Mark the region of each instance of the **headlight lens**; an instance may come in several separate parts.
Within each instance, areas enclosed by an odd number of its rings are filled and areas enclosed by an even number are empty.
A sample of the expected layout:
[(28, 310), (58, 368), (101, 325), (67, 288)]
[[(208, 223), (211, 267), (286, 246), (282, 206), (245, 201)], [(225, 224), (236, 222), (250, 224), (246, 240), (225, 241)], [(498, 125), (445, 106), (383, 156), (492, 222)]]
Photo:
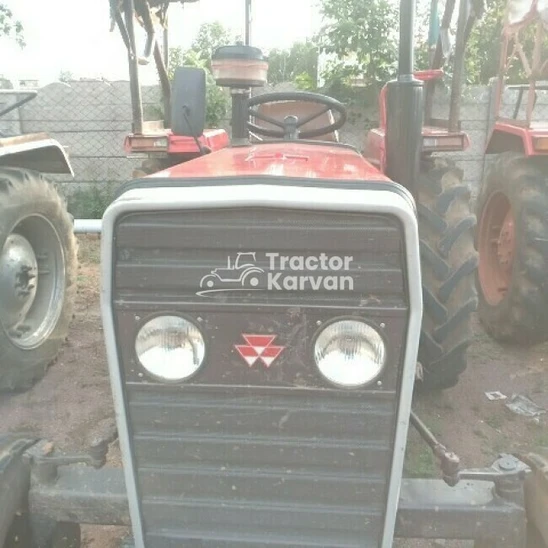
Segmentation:
[(199, 368), (203, 361), (205, 353), (205, 344), (202, 334), (195, 324), (183, 318), (176, 316), (159, 316), (146, 323), (140, 330), (137, 336), (135, 346), (136, 354), (142, 366), (152, 375), (166, 381), (182, 381), (193, 375)]
[(386, 350), (384, 342), (380, 334), (371, 326), (361, 320), (341, 320), (330, 324), (321, 331), (316, 340), (314, 350), (314, 358), (317, 366), (322, 375), (329, 381), (337, 385), (345, 387), (358, 387), (368, 384), (379, 376), (385, 364)]

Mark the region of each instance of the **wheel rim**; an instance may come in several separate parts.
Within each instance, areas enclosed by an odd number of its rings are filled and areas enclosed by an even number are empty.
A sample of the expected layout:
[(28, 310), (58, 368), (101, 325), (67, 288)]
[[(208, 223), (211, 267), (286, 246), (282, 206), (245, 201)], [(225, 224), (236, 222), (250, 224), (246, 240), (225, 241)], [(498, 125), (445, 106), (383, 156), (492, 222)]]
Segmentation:
[(0, 322), (5, 332), (15, 346), (24, 350), (30, 350), (39, 346), (49, 337), (57, 324), (63, 307), (65, 287), (65, 258), (62, 243), (54, 226), (44, 217), (37, 215), (24, 217), (13, 229), (0, 252), (0, 288), (3, 305), (0, 309)]
[(483, 296), (487, 303), (494, 306), (500, 303), (508, 292), (511, 282), (516, 242), (515, 227), (515, 221), (510, 202), (505, 194), (501, 192), (496, 192), (490, 196), (481, 214), (478, 245), (479, 257), (478, 275)]

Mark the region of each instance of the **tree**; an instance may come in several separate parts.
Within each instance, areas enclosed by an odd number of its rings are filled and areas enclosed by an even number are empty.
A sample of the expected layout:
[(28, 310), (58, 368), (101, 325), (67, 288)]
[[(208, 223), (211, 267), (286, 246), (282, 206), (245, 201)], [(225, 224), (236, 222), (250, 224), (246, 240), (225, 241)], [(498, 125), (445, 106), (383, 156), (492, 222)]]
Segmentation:
[(25, 45), (23, 35), (23, 27), (21, 22), (15, 19), (13, 13), (4, 3), (0, 3), (0, 37), (4, 36), (15, 40), (21, 48)]
[(202, 24), (196, 37), (191, 44), (190, 51), (194, 52), (198, 59), (204, 62), (210, 69), (211, 63), (211, 59), (216, 49), (223, 46), (235, 43), (237, 40), (234, 34), (223, 26), (221, 22), (215, 21), (216, 22)]
[(397, 37), (396, 33), (398, 26), (397, 10), (393, 2), (386, 0), (320, 0), (320, 12), (325, 22), (317, 38), (321, 51), (337, 59), (331, 62), (323, 75), (330, 87), (344, 86), (356, 78), (360, 79), (365, 87), (377, 94), (383, 84), (394, 76), (397, 58)]
[[(477, 21), (471, 33), (465, 49), (465, 75), (467, 84), (487, 85), (490, 79), (498, 74), (504, 13), (506, 8), (507, 0), (487, 0), (483, 17)], [(418, 69), (428, 68), (428, 45), (427, 41), (428, 23), (428, 13), (423, 14), (421, 27), (417, 36), (416, 65)], [(524, 72), (520, 62), (516, 60), (508, 72), (508, 82), (515, 83), (525, 78)], [(521, 38), (526, 52), (532, 52), (533, 44), (533, 29), (529, 27)], [(450, 59), (446, 68), (446, 73), (451, 74), (452, 59)]]
[(229, 105), (229, 100), (224, 90), (216, 85), (214, 78), (210, 69), (210, 60), (205, 60), (200, 56), (198, 52), (191, 50), (184, 52), (181, 48), (170, 48), (169, 53), (168, 75), (172, 81), (176, 69), (181, 66), (187, 66), (203, 68), (206, 74), (206, 123), (208, 127), (213, 128), (220, 127), (222, 123), (227, 118)]
[(318, 47), (311, 41), (304, 42), (296, 42), (288, 49), (274, 49), (269, 52), (268, 57), (269, 62), (268, 81), (272, 84), (278, 84), (284, 82), (292, 82), (296, 83), (298, 87), (306, 89), (313, 89), (317, 86), (318, 70)]
[(60, 71), (58, 79), (60, 82), (67, 83), (75, 79), (74, 78), (72, 71), (63, 70), (61, 71)]
[(218, 22), (204, 23), (201, 27), (189, 50), (184, 51), (179, 47), (169, 49), (168, 72), (171, 81), (178, 66), (190, 66), (202, 68), (206, 71), (206, 122), (209, 127), (219, 127), (228, 115), (229, 101), (227, 94), (223, 89), (216, 86), (211, 70), (211, 59), (214, 52), (218, 47), (232, 43), (234, 39), (229, 31)]

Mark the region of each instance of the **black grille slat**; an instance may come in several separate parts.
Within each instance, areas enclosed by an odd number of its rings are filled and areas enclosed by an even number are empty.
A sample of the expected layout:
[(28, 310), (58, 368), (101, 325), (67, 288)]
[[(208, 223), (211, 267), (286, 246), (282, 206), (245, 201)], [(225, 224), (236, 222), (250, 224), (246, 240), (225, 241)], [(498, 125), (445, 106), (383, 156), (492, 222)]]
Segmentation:
[[(117, 245), (120, 249), (125, 248), (165, 250), (174, 251), (179, 255), (186, 249), (201, 249), (223, 251), (249, 246), (251, 250), (256, 248), (258, 239), (262, 240), (259, 249), (263, 251), (280, 251), (299, 248), (314, 251), (326, 252), (326, 237), (336, 239), (339, 251), (374, 253), (378, 254), (380, 241), (384, 250), (390, 253), (399, 251), (401, 238), (397, 223), (378, 216), (371, 216), (365, 226), (361, 215), (345, 215), (345, 225), (340, 224), (340, 216), (336, 216), (332, 219), (325, 219), (321, 226), (316, 221), (312, 221), (309, 212), (299, 212), (297, 218), (277, 217), (269, 212), (256, 213), (244, 226), (243, 221), (222, 210), (217, 210), (214, 216), (188, 213), (183, 214), (139, 215), (138, 220), (130, 216), (124, 220), (117, 233)], [(174, 233), (178, 234), (177, 239), (173, 238)], [(253, 231), (248, 230), (250, 226), (254, 227)], [(221, 240), (219, 234), (224, 235)]]
[(182, 548), (180, 546), (202, 548), (297, 548), (326, 546), (330, 548), (360, 548), (364, 546), (362, 536), (348, 532), (343, 538), (338, 534), (331, 534), (327, 531), (322, 531), (320, 535), (310, 532), (306, 536), (302, 533), (297, 536), (278, 531), (276, 532), (262, 528), (254, 530), (249, 526), (244, 529), (240, 527), (229, 528), (225, 527), (222, 531), (212, 530), (208, 528), (198, 529), (194, 527), (181, 530), (174, 530), (151, 533), (146, 536), (147, 546), (153, 546), (157, 548)]
[(259, 442), (242, 438), (232, 439), (179, 435), (179, 439), (168, 440), (158, 437), (136, 436), (135, 450), (137, 461), (149, 466), (173, 466), (187, 462), (205, 462), (222, 466), (230, 462), (240, 465), (243, 459), (242, 454), (246, 451), (245, 462), (249, 467), (284, 467), (295, 470), (306, 465), (309, 470), (322, 469), (332, 466), (355, 474), (362, 473), (367, 474), (369, 470), (377, 470), (384, 467), (390, 455), (390, 449), (386, 447), (376, 447), (366, 443), (322, 443), (317, 441), (297, 440), (288, 443), (284, 440), (264, 439)]
[(165, 467), (149, 468), (140, 468), (139, 475), (140, 486), (147, 495), (144, 501), (160, 498), (181, 499), (195, 498), (199, 500), (210, 497), (215, 497), (221, 505), (241, 500), (261, 500), (268, 492), (268, 502), (273, 503), (284, 503), (290, 498), (294, 504), (302, 503), (309, 504), (330, 503), (335, 499), (340, 506), (362, 506), (365, 499), (371, 509), (381, 511), (384, 494), (384, 483), (382, 478), (331, 471), (322, 473), (317, 469), (304, 471), (300, 470), (262, 467), (251, 473), (250, 468), (242, 468), (222, 466), (214, 467), (197, 463), (192, 467), (169, 469)]
[[(201, 397), (183, 398), (179, 395), (165, 395), (159, 400), (157, 394), (154, 399), (146, 391), (133, 393), (130, 402), (135, 434), (167, 435), (181, 431), (222, 435), (229, 432), (233, 436), (247, 435), (251, 432), (260, 432), (261, 437), (268, 440), (268, 436), (283, 437), (285, 432), (291, 432), (293, 437), (301, 442), (317, 429), (318, 422), (322, 422), (322, 428), (316, 434), (316, 440), (342, 440), (351, 436), (370, 442), (374, 439), (376, 432), (389, 429), (393, 416), (393, 402), (387, 398), (388, 394), (373, 396), (365, 403), (353, 399), (337, 408), (322, 407), (321, 399), (308, 397), (303, 393), (297, 405), (294, 397), (268, 396), (255, 401), (245, 396), (240, 398), (228, 396), (219, 390), (214, 397), (205, 394)], [(368, 418), (366, 422), (362, 419), (365, 412)]]
[(161, 500), (154, 502), (144, 502), (142, 506), (148, 521), (158, 531), (164, 530), (177, 524), (179, 529), (199, 527), (203, 529), (214, 524), (218, 535), (225, 530), (234, 531), (239, 527), (242, 531), (249, 528), (245, 523), (252, 523), (257, 532), (262, 531), (263, 536), (291, 531), (293, 538), (308, 537), (317, 538), (319, 546), (326, 546), (323, 532), (338, 533), (339, 538), (352, 537), (356, 538), (355, 531), (362, 530), (361, 543), (355, 546), (374, 546), (378, 538), (380, 527), (380, 513), (372, 513), (365, 517), (362, 509), (322, 505), (276, 505), (266, 502), (255, 501), (251, 504), (232, 502), (223, 506), (217, 501), (204, 501), (190, 499), (176, 502)]
[[(196, 293), (197, 283), (207, 268), (202, 265), (192, 268), (185, 265), (163, 265), (158, 264), (137, 264), (119, 265), (116, 270), (116, 282), (119, 289), (138, 288), (145, 291), (152, 289), (156, 291), (177, 289), (178, 293), (192, 295)], [(402, 293), (403, 279), (400, 269), (389, 268), (378, 268), (369, 270), (365, 269), (344, 272), (344, 276), (359, 276), (361, 284), (367, 287), (369, 292), (377, 295)], [(318, 292), (313, 290), (308, 286), (301, 293), (308, 296)], [(310, 271), (299, 271), (299, 275), (307, 276), (316, 274)], [(272, 291), (264, 290), (254, 297), (264, 297)], [(350, 293), (346, 291), (346, 297)]]

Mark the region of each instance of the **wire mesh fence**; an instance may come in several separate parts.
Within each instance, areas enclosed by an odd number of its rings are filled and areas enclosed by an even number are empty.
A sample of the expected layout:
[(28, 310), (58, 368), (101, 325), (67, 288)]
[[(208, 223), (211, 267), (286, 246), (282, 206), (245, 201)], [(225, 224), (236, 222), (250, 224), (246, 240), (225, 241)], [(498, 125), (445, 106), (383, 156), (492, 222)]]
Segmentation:
[[(123, 147), (125, 137), (131, 130), (132, 115), (129, 85), (128, 81), (75, 81), (68, 83), (55, 83), (42, 88), (34, 100), (0, 119), (0, 132), (5, 135), (45, 132), (60, 142), (67, 149), (75, 175), (74, 180), (67, 176), (55, 176), (64, 193), (68, 195), (91, 186), (110, 192), (113, 188), (130, 179), (134, 169), (140, 165), (143, 159), (138, 157), (128, 158)], [(464, 170), (466, 180), (474, 191), (478, 189), (486, 164), (484, 152), (493, 97), (489, 87), (469, 87), (462, 94), (461, 116), (463, 129), (469, 133), (471, 141), (470, 149), (453, 157)], [(377, 123), (377, 104), (354, 105), (347, 124), (340, 132), (341, 140), (355, 146), (360, 152), (363, 148), (367, 129)], [(160, 89), (154, 85), (142, 89), (144, 111), (147, 119), (160, 119), (162, 110)], [(538, 91), (534, 114), (534, 120), (548, 120), (548, 91)], [(509, 90), (504, 94), (501, 114), (508, 116), (513, 115), (518, 94), (518, 90)], [(434, 116), (446, 115), (448, 97), (439, 93)], [(13, 96), (0, 94), (0, 106), (16, 99), (19, 92), (14, 91)], [(522, 118), (526, 102), (525, 96), (518, 114)], [(229, 131), (229, 123), (226, 119), (222, 125)], [(282, 86), (275, 89), (287, 89)]]

